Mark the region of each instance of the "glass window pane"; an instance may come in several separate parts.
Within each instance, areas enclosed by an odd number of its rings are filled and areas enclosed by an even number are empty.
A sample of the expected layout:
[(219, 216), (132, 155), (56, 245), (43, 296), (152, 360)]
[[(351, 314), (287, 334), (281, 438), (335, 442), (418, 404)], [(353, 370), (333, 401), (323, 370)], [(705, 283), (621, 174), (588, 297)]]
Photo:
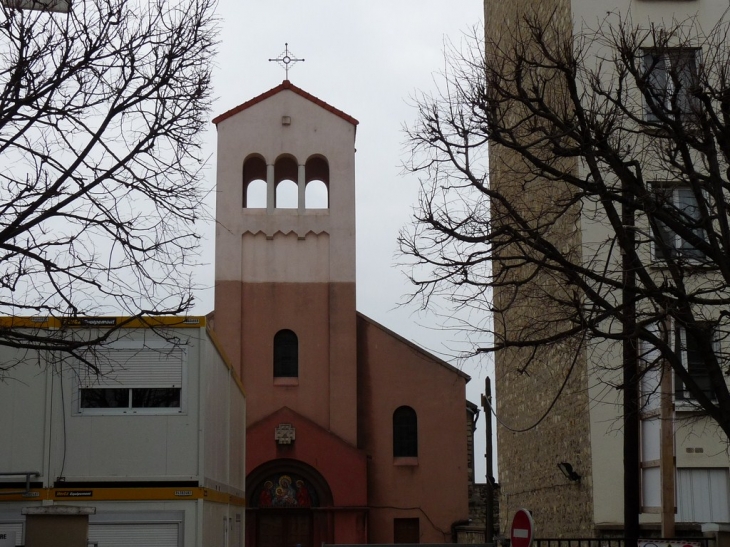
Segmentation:
[(645, 507), (661, 507), (661, 482), (660, 467), (654, 467), (652, 468), (646, 468), (642, 470), (642, 505)]
[(95, 388), (93, 389), (80, 389), (80, 404), (81, 408), (129, 408), (129, 388)]
[(677, 522), (712, 522), (721, 523), (730, 521), (730, 512), (728, 500), (728, 470), (724, 468), (709, 469), (695, 468), (677, 468)]
[[(704, 230), (698, 225), (701, 218), (700, 210), (692, 188), (685, 186), (676, 185), (658, 186), (654, 189), (658, 205), (663, 209), (674, 219), (676, 223), (691, 229), (700, 239), (707, 239)], [(682, 238), (659, 220), (658, 225), (658, 235), (661, 243), (668, 248), (666, 254), (659, 244), (654, 247), (655, 257), (668, 259), (681, 257), (686, 259), (703, 260), (704, 254), (689, 242)]]
[(660, 459), (661, 429), (661, 420), (658, 418), (641, 421), (641, 458), (643, 462), (646, 462)]
[(411, 407), (404, 406), (397, 408), (393, 415), (393, 457), (418, 457), (417, 414)]
[(132, 391), (132, 408), (177, 408), (181, 406), (181, 388), (134, 388)]
[(290, 330), (282, 330), (277, 332), (274, 338), (274, 377), (298, 377), (298, 338), (294, 332)]

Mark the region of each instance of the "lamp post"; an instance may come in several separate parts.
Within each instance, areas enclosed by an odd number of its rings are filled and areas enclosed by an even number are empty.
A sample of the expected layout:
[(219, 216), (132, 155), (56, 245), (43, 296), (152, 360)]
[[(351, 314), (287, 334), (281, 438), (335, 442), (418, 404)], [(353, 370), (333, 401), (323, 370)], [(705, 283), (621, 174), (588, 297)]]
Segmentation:
[(622, 225), (626, 228), (623, 233), (625, 240), (624, 250), (621, 257), (623, 286), (621, 307), (623, 315), (622, 334), (623, 413), (624, 437), (623, 451), (624, 469), (624, 523), (625, 547), (638, 547), (640, 500), (639, 492), (640, 476), (639, 468), (640, 462), (639, 441), (640, 417), (638, 353), (636, 334), (636, 274), (633, 263), (636, 239), (633, 196), (625, 180), (622, 184), (623, 201), (622, 206)]
[(486, 427), (486, 497), (485, 504), (486, 508), (485, 523), (485, 543), (492, 543), (494, 538), (494, 483), (492, 457), (492, 418), (491, 407), (492, 403), (491, 390), (491, 381), (489, 377), (485, 377), (485, 392), (482, 396), (482, 407), (484, 412)]

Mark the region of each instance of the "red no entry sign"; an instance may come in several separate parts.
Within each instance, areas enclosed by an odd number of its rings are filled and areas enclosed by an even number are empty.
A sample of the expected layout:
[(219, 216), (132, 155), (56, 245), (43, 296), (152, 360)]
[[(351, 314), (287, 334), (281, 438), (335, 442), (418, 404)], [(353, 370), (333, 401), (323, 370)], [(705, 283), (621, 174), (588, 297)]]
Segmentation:
[(511, 547), (530, 547), (533, 538), (534, 524), (530, 513), (524, 509), (520, 509), (515, 513), (510, 531)]

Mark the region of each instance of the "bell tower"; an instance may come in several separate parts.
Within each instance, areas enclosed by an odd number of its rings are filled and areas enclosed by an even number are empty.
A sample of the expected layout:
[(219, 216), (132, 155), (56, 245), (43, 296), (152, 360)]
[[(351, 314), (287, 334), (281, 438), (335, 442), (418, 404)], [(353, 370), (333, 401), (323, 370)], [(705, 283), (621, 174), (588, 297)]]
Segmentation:
[(246, 387), (249, 426), (286, 406), (355, 446), (357, 438), (357, 398), (355, 278), (355, 179), (354, 148), (357, 120), (284, 80), (282, 84), (214, 119), (218, 131), (217, 170), (215, 292), (215, 329), (228, 356), (241, 375)]

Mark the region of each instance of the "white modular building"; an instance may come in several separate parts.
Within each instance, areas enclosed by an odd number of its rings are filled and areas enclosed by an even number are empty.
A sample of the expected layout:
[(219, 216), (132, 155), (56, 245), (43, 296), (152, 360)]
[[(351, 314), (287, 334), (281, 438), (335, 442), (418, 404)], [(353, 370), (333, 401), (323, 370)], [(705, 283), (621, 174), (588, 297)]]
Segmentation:
[(80, 319), (75, 326), (28, 318), (5, 318), (1, 321), (13, 327), (59, 329), (59, 334), (77, 339), (99, 328), (118, 327), (109, 343), (72, 357), (57, 352), (0, 348), (0, 531), (15, 539), (15, 545), (25, 545), (31, 512), (63, 513), (67, 507), (88, 511), (88, 545), (105, 546), (146, 545), (178, 547), (242, 546), (245, 514), (245, 395), (242, 383), (220, 349), (204, 317), (168, 318), (127, 321), (123, 318)]

